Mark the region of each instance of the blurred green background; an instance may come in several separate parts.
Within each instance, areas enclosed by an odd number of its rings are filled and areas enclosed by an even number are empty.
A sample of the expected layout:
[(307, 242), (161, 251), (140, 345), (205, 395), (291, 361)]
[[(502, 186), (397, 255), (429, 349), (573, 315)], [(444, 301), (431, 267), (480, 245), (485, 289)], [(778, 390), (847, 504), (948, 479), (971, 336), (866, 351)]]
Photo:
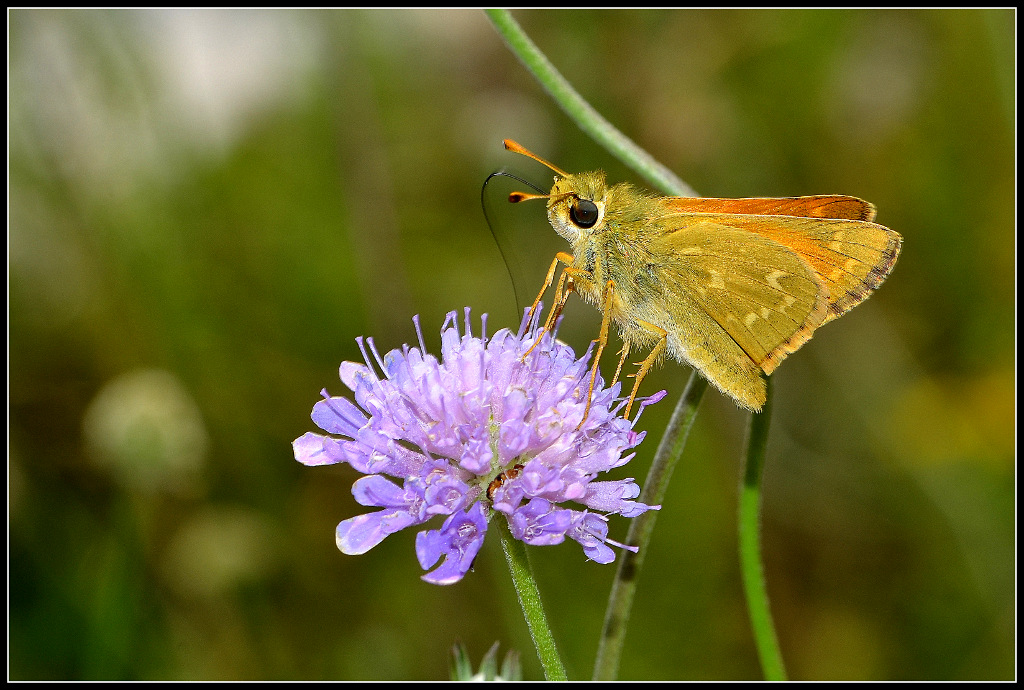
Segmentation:
[[(322, 386), (339, 395), (338, 363), (359, 357), (353, 338), (371, 334), (382, 351), (416, 340), (410, 317), (419, 313), (431, 348), (446, 311), (490, 312), (489, 331), (518, 322), (513, 284), (480, 208), (481, 185), (488, 173), (507, 165), (546, 187), (550, 172), (500, 147), (509, 136), (570, 172), (604, 167), (612, 180), (639, 180), (570, 123), (511, 55), (482, 13), (472, 11), (48, 11), (9, 11), (9, 675), (15, 679), (444, 679), (450, 645), (462, 639), (476, 661), (495, 640), (521, 651), (527, 678), (541, 675), (497, 542), (490, 538), (470, 575), (452, 588), (424, 584), (407, 529), (361, 557), (344, 556), (334, 547), (334, 525), (363, 511), (349, 495), (356, 473), (348, 467), (304, 468), (293, 460), (290, 442), (314, 427), (308, 416)], [(818, 334), (778, 370), (763, 512), (766, 574), (784, 657), (795, 679), (1007, 679), (1015, 676), (1015, 10), (955, 11), (520, 11), (513, 14), (561, 71), (605, 116), (706, 196), (762, 196), (845, 193), (871, 200), (905, 242), (898, 266), (873, 298)], [(639, 587), (620, 677), (642, 679), (740, 679), (760, 677), (739, 580), (735, 531), (736, 490), (745, 414), (710, 391), (660, 516)], [(570, 678), (589, 678), (613, 568), (587, 563), (575, 543), (530, 551)], [(535, 290), (558, 244), (536, 205), (524, 204), (494, 221), (507, 249), (525, 257), (526, 291)], [(643, 414), (650, 437), (623, 476), (642, 477), (689, 370), (672, 362), (645, 380), (644, 393), (667, 388), (671, 397)], [(597, 331), (597, 312), (573, 299), (561, 337), (582, 350)], [(612, 519), (612, 538), (624, 538), (627, 521)]]

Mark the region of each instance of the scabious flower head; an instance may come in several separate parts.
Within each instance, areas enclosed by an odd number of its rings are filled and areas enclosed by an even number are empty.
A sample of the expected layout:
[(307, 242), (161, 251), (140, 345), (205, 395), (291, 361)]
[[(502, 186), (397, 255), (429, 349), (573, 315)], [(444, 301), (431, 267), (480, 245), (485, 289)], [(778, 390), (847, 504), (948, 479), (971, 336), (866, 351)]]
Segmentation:
[[(597, 480), (601, 474), (627, 463), (646, 432), (634, 432), (633, 423), (617, 416), (625, 401), (618, 398), (619, 384), (607, 389), (598, 375), (588, 416), (583, 420), (588, 398), (590, 350), (578, 360), (571, 348), (545, 333), (530, 353), (539, 332), (536, 319), (522, 324), (517, 334), (503, 328), (489, 338), (472, 336), (468, 307), (461, 335), (456, 312), (449, 313), (442, 327), (441, 360), (427, 353), (417, 318), (414, 322), (421, 347), (395, 349), (380, 357), (371, 339), (357, 339), (365, 363), (344, 362), (339, 369), (342, 382), (353, 392), (354, 401), (327, 394), (313, 407), (312, 420), (331, 436), (307, 432), (292, 443), (296, 460), (309, 466), (345, 462), (364, 474), (351, 490), (358, 503), (381, 509), (342, 521), (336, 529), (337, 546), (346, 554), (364, 554), (390, 534), (441, 516), (441, 528), (421, 531), (416, 536), (416, 555), (425, 571), (444, 561), (422, 579), (435, 584), (454, 584), (466, 574), (483, 543), (489, 520), (501, 513), (514, 537), (530, 545), (558, 544), (568, 537), (580, 543), (588, 559), (608, 564), (616, 556), (608, 544), (630, 548), (608, 539), (607, 513), (634, 517), (655, 507), (634, 501), (640, 491), (633, 479)], [(641, 401), (641, 408), (664, 397), (664, 391)]]

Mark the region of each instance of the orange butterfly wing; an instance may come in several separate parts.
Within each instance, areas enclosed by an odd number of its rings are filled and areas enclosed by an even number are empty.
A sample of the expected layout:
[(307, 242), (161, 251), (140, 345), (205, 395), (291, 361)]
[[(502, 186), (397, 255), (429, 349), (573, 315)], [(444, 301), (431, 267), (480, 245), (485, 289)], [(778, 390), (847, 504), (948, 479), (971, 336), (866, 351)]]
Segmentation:
[(870, 222), (874, 220), (876, 211), (873, 205), (859, 198), (845, 195), (819, 195), (813, 196), (769, 198), (750, 198), (730, 199), (726, 198), (678, 197), (667, 197), (660, 200), (667, 212), (694, 213), (729, 213), (749, 215), (776, 215), (815, 218), (833, 218), (866, 221)]
[(894, 266), (902, 244), (901, 235), (872, 221), (876, 215), (873, 205), (855, 197), (840, 195), (822, 195), (801, 197), (728, 199), (671, 197), (660, 200), (669, 213), (692, 214), (710, 221), (749, 231), (774, 240), (797, 254), (808, 263), (827, 289), (828, 311), (824, 323), (833, 320), (864, 300), (884, 281)]

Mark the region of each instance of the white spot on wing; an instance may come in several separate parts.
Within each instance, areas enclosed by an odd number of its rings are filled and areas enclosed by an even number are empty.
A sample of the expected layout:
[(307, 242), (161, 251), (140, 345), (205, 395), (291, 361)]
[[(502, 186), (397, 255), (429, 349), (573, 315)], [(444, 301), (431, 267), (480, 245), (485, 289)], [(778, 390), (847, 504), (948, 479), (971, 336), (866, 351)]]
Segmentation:
[(785, 292), (785, 288), (780, 285), (778, 281), (779, 279), (788, 275), (785, 271), (775, 270), (766, 275), (766, 280), (772, 287), (781, 291)]

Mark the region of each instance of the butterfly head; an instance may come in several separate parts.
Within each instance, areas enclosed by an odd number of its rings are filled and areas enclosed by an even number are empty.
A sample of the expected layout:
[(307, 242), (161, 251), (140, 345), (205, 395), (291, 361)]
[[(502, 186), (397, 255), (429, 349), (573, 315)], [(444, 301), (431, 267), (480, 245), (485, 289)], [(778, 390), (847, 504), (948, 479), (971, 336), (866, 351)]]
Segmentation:
[(603, 228), (607, 206), (607, 189), (604, 172), (596, 171), (563, 177), (556, 180), (548, 197), (548, 218), (556, 232), (574, 245), (581, 239), (598, 232)]
[(513, 203), (536, 199), (546, 199), (549, 221), (558, 234), (574, 245), (583, 238), (603, 228), (608, 192), (605, 175), (602, 171), (574, 174), (569, 174), (537, 156), (512, 140), (505, 140), (505, 147), (509, 150), (525, 155), (543, 164), (557, 174), (550, 193), (546, 195), (517, 192), (510, 195), (509, 201)]

